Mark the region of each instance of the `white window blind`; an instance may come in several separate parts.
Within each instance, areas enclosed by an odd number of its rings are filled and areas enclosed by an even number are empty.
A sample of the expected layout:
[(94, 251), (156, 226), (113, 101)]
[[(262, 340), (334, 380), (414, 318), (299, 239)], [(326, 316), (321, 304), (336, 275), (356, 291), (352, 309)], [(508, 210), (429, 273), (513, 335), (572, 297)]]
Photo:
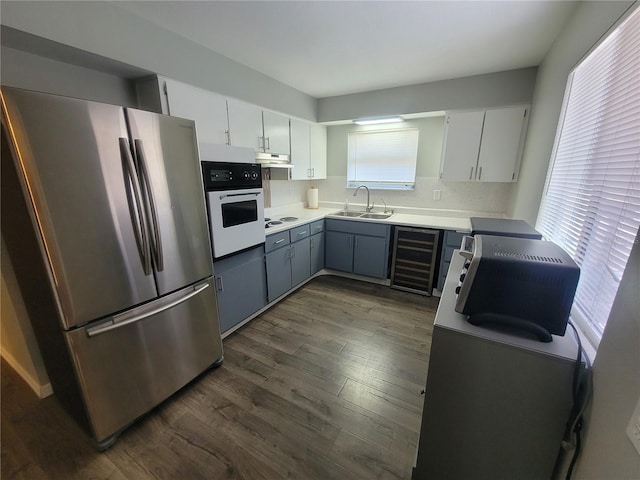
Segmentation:
[(348, 152), (347, 187), (356, 187), (360, 185), (366, 185), (371, 188), (388, 189), (410, 189), (415, 187), (415, 180), (418, 142), (418, 129), (401, 129), (352, 132), (348, 134)]
[(594, 345), (598, 344), (605, 326), (640, 223), (640, 8), (625, 20), (575, 68), (570, 76), (540, 210), (536, 226), (545, 237), (563, 247), (582, 269), (571, 315), (581, 326)]

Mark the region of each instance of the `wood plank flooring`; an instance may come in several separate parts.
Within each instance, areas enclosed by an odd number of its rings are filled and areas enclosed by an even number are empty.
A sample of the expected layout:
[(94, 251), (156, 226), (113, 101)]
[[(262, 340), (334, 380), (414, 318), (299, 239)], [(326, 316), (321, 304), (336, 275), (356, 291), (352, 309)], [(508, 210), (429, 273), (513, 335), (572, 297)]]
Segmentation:
[(4, 361), (1, 373), (1, 478), (5, 479), (245, 479), (249, 480), (304, 479), (410, 479), (420, 425), (422, 402), (420, 392), (425, 383), (433, 322), (438, 299), (416, 295), (381, 286), (332, 276), (318, 277), (223, 341), (226, 360), (220, 368), (204, 374), (126, 430), (111, 449), (99, 454), (87, 434), (63, 411), (54, 396), (40, 401)]

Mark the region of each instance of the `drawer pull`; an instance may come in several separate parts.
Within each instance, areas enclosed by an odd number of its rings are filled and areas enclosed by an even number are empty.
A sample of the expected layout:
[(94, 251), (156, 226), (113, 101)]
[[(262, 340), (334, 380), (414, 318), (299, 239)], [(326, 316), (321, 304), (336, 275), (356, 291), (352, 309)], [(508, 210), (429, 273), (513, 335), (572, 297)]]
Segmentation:
[(274, 244), (278, 244), (283, 242), (286, 240), (283, 238), (281, 239), (280, 239), (274, 242)]

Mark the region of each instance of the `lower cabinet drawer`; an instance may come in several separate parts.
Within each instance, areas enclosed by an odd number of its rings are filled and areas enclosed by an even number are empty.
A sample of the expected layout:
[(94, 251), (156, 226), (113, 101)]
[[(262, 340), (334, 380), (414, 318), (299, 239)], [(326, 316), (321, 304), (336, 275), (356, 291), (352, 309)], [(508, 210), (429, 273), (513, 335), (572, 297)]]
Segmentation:
[(265, 252), (267, 253), (281, 247), (288, 245), (290, 242), (290, 237), (289, 230), (281, 232), (267, 236), (265, 240)]

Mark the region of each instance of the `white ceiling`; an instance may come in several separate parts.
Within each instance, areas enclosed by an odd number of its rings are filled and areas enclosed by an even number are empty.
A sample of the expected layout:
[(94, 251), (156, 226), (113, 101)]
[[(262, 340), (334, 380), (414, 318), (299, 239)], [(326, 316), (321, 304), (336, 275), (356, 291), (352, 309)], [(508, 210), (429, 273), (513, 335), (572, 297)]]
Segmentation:
[(501, 71), (538, 65), (577, 4), (568, 1), (360, 1), (117, 1), (115, 5), (314, 97), (318, 98)]

